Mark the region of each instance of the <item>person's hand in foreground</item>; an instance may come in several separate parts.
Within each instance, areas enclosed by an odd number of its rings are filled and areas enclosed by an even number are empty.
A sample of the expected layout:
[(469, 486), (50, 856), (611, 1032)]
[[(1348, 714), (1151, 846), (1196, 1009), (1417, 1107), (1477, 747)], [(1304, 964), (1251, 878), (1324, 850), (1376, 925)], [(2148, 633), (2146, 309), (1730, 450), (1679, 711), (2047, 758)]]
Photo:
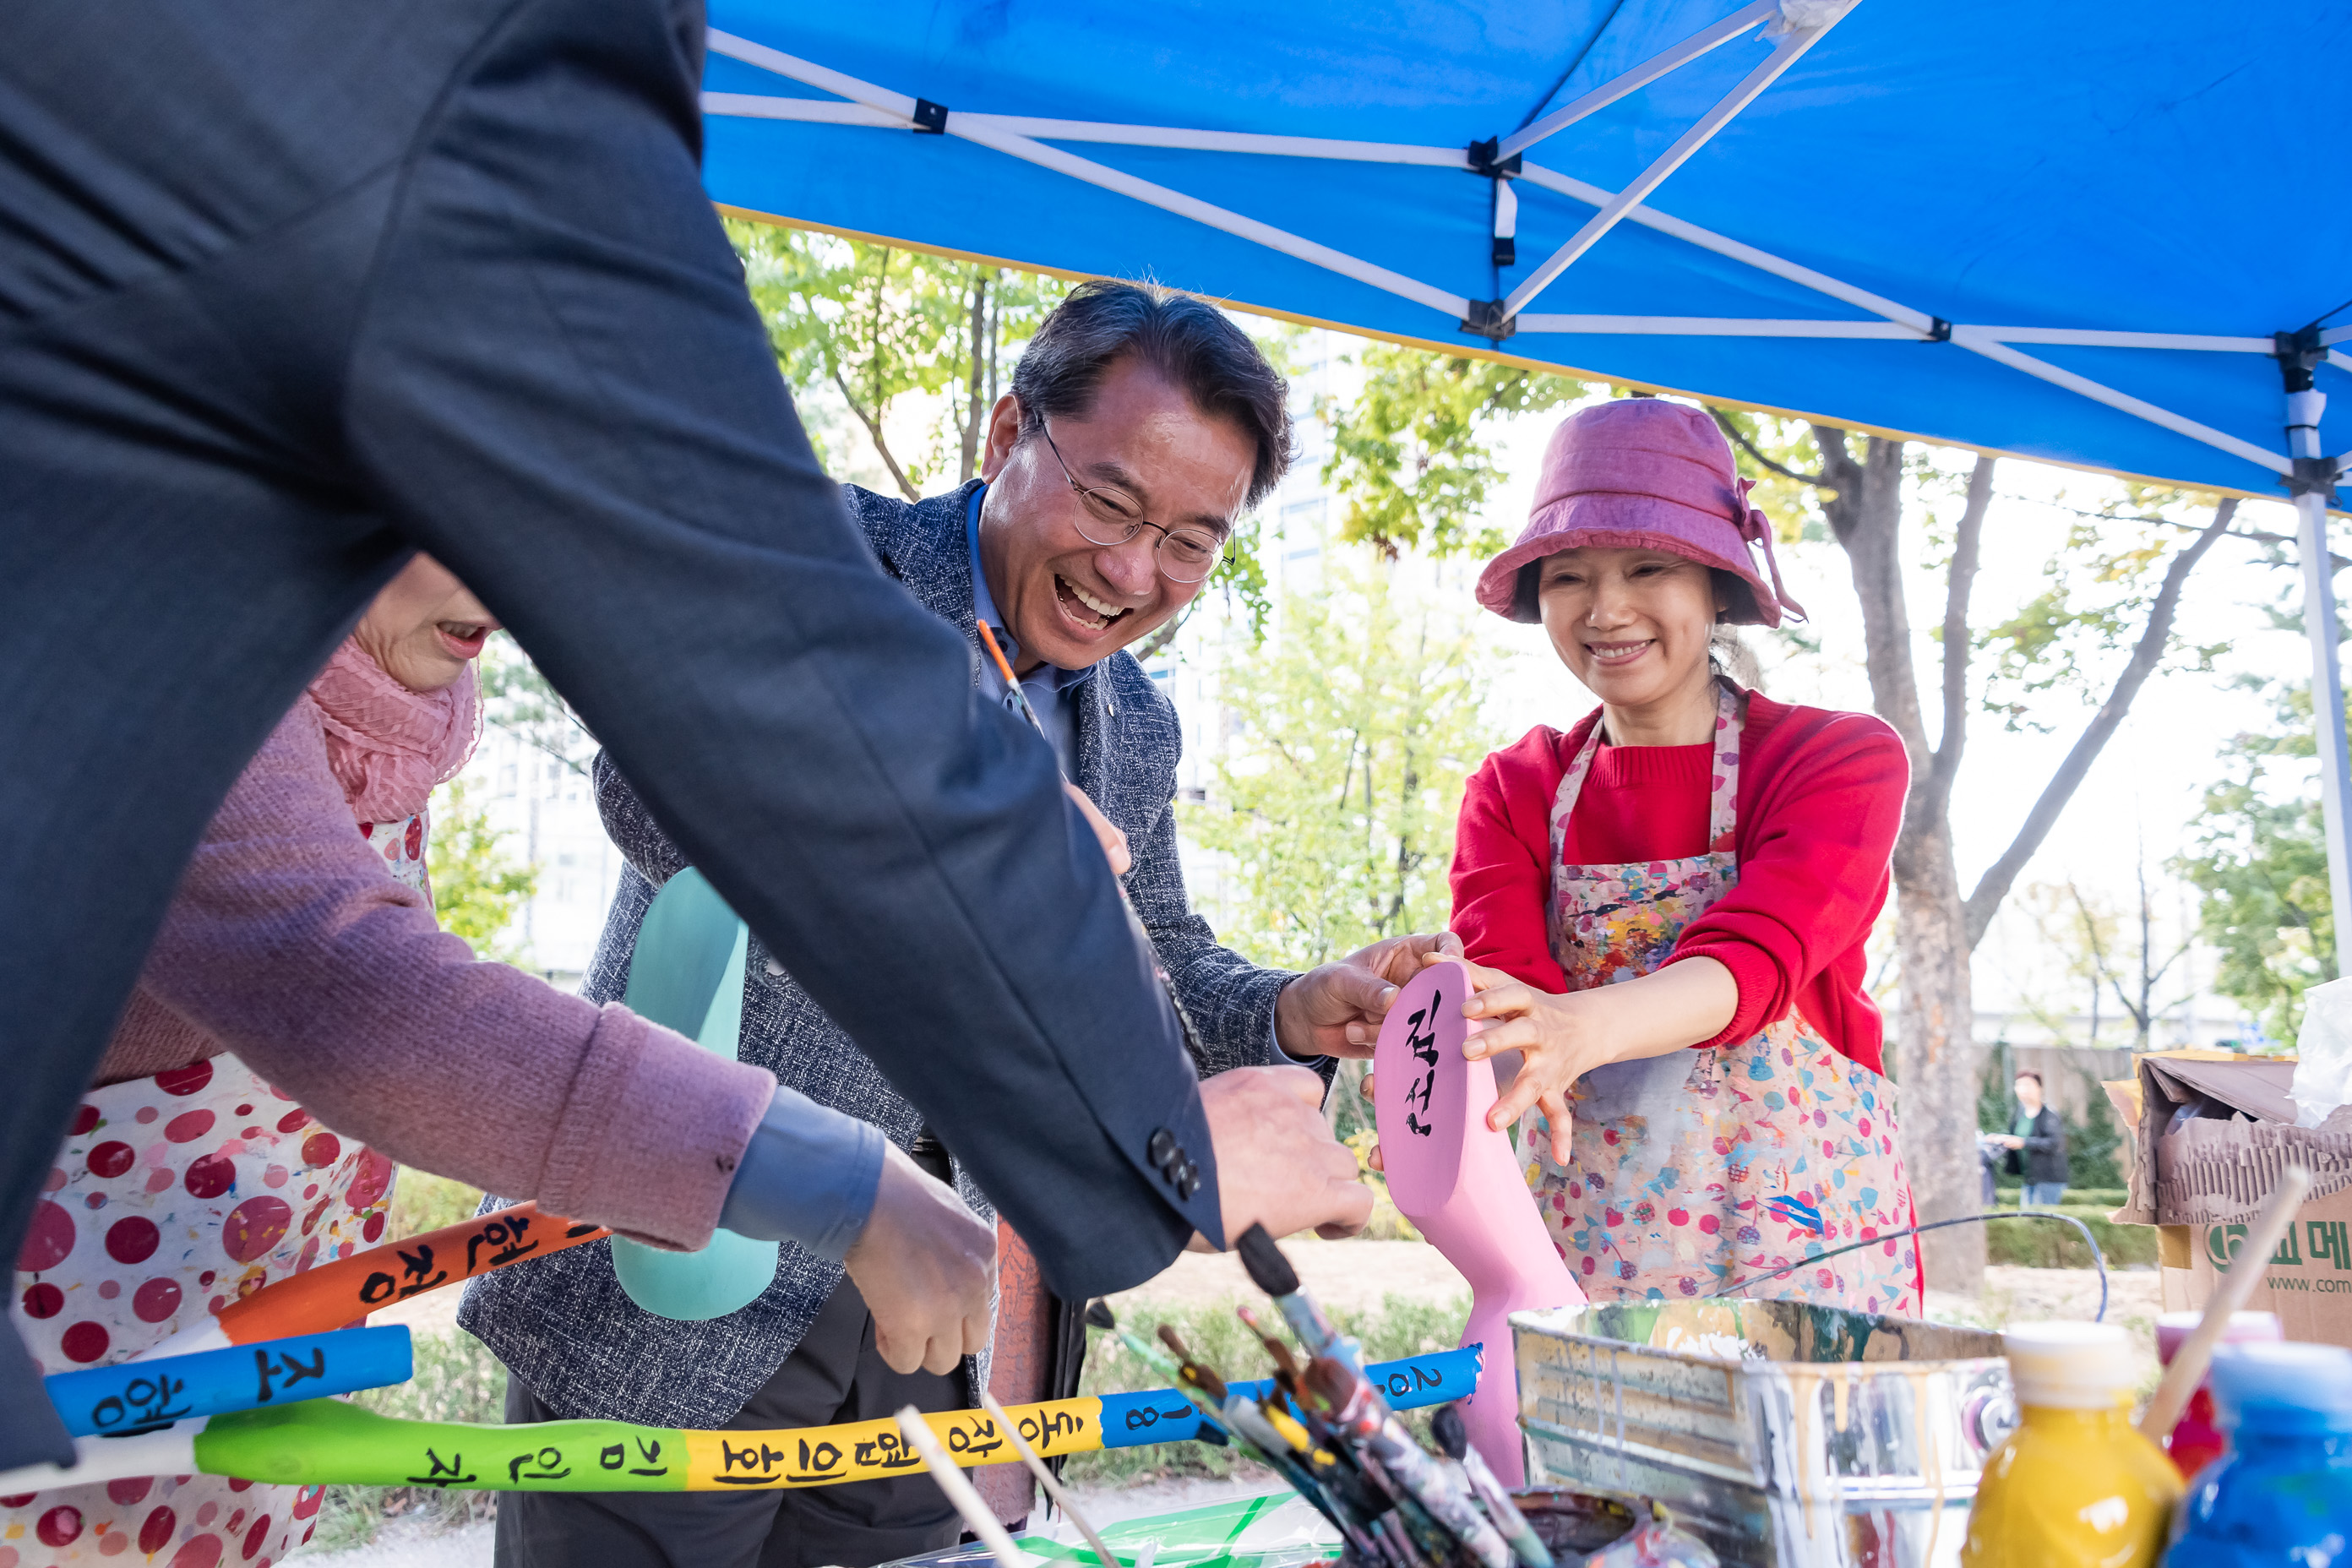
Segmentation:
[(895, 1372), (950, 1373), (966, 1355), (980, 1352), (990, 1336), (990, 1310), (996, 1268), (996, 1229), (972, 1214), (954, 1190), (926, 1173), (894, 1143), (887, 1147), (869, 1220), (843, 1259), (874, 1318), (877, 1351)]
[[(1361, 1230), (1370, 1216), (1373, 1194), (1360, 1182), (1356, 1156), (1332, 1137), (1320, 1109), (1324, 1086), (1315, 1072), (1300, 1067), (1269, 1066), (1235, 1068), (1208, 1079), (1200, 1085), (1203, 1108), (1211, 1130), (1224, 1236), (1228, 1246), (1253, 1224), (1262, 1224), (1277, 1238), (1310, 1228), (1328, 1239)], [(1192, 1249), (1211, 1250), (1205, 1239), (1195, 1234)]]
[(1066, 780), (1064, 785), (1066, 792), (1092, 828), (1115, 875), (1123, 878), (1131, 867), (1131, 857), (1126, 835), (1103, 814), (1088, 795), (1076, 784)]
[(1400, 987), (1418, 974), (1427, 963), (1445, 956), (1460, 957), (1463, 950), (1460, 939), (1449, 931), (1390, 938), (1309, 972), (1286, 984), (1277, 998), (1275, 1019), (1277, 1043), (1292, 1057), (1367, 1058), (1372, 1055), (1381, 1023)]
[[(1737, 983), (1719, 961), (1700, 957), (1665, 966), (1638, 979), (1562, 994), (1540, 991), (1499, 970), (1465, 963), (1474, 987), (1462, 1010), (1475, 1024), (1463, 1048), (1465, 1059), (1490, 1059), (1517, 1052), (1517, 1071), (1505, 1082), (1505, 1062), (1496, 1063), (1497, 1099), (1486, 1118), (1490, 1130), (1503, 1131), (1532, 1107), (1541, 1108), (1549, 1121), (1554, 1161), (1565, 1166), (1571, 1157), (1572, 1123), (1568, 1092), (1576, 1080), (1596, 1067), (1664, 1055), (1711, 1039), (1728, 1024), (1738, 1006)], [(1374, 1097), (1373, 1075), (1367, 1074), (1360, 1090), (1368, 1101)], [(1377, 1144), (1367, 1158), (1371, 1170), (1385, 1170)]]

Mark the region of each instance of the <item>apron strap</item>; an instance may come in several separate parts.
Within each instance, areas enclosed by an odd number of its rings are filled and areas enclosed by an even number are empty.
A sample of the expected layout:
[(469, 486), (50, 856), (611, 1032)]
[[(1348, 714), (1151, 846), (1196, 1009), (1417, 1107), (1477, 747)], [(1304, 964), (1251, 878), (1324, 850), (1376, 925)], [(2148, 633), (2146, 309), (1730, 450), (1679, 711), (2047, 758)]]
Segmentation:
[[(1746, 693), (1726, 679), (1717, 681), (1717, 716), (1710, 759), (1711, 779), (1706, 852), (1727, 852), (1732, 850), (1737, 823), (1737, 799)], [(1586, 741), (1572, 760), (1556, 793), (1549, 821), (1550, 868), (1563, 863), (1566, 827), (1599, 749), (1603, 722), (1597, 719)]]

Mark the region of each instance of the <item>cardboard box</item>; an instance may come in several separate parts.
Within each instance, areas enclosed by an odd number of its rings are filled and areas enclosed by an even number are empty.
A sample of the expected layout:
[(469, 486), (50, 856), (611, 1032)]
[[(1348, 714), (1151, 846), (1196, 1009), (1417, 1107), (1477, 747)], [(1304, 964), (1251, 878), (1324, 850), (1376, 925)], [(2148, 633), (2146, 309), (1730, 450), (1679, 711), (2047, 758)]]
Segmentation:
[(2319, 1130), (2298, 1129), (2288, 1090), (2294, 1063), (2274, 1058), (2199, 1059), (2156, 1055), (2137, 1060), (2140, 1112), (2129, 1200), (2116, 1219), (2167, 1227), (2160, 1250), (2167, 1310), (2199, 1309), (2210, 1299), (2221, 1272), (2236, 1265), (2247, 1232), (2289, 1163), (2301, 1163), (2312, 1172), (2313, 1187), (2286, 1237), (2264, 1264), (2264, 1276), (2248, 1306), (2277, 1313), (2288, 1339), (2352, 1346), (2352, 1105), (2340, 1110)]

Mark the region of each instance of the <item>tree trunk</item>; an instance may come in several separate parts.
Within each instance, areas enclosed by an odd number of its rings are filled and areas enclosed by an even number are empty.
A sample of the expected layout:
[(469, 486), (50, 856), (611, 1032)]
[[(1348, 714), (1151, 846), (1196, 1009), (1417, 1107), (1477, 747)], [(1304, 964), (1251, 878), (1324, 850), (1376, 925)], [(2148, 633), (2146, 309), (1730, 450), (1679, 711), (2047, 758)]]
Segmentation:
[[(1920, 1225), (1978, 1213), (1983, 1208), (1976, 1138), (1976, 1109), (1982, 1055), (1974, 1041), (1970, 957), (1948, 826), (1939, 821), (1931, 832), (1907, 832), (1896, 856), (1897, 900), (1896, 938), (1902, 971), (1892, 1063), (1897, 1081), (1902, 1147)], [(1979, 1287), (1987, 1256), (1983, 1226), (1962, 1225), (1920, 1237), (1929, 1286), (1972, 1293)]]
[[(1867, 439), (1865, 458), (1854, 459), (1843, 431), (1815, 426), (1824, 483), (1835, 491), (1822, 504), (1832, 532), (1846, 552), (1864, 624), (1865, 657), (1875, 710), (1903, 739), (1913, 773), (1904, 823), (1893, 855), (1900, 987), (1888, 1066), (1895, 1081), (1899, 1140), (1920, 1224), (1979, 1213), (1981, 1206), (1975, 1118), (1980, 1065), (1973, 1036), (1970, 947), (1950, 841), (1948, 799), (1965, 735), (1964, 714), (1946, 713), (1943, 748), (1930, 750), (1920, 708), (1899, 554), (1904, 444), (1874, 437)], [(1973, 1293), (1980, 1284), (1987, 1248), (1980, 1226), (1955, 1226), (1920, 1238), (1929, 1285)], [(1970, 568), (1952, 574), (1947, 619), (1964, 625), (1979, 531), (1990, 492), (1989, 459), (1974, 477), (1956, 555)], [(1942, 649), (1949, 676), (1964, 682), (1965, 665), (1954, 675), (1949, 661), (1968, 658), (1966, 640)]]
[(970, 316), (970, 351), (968, 406), (962, 432), (959, 484), (967, 483), (978, 473), (981, 438), (990, 404), (982, 401), (988, 371), (986, 350), (987, 304), (991, 269), (974, 268)]

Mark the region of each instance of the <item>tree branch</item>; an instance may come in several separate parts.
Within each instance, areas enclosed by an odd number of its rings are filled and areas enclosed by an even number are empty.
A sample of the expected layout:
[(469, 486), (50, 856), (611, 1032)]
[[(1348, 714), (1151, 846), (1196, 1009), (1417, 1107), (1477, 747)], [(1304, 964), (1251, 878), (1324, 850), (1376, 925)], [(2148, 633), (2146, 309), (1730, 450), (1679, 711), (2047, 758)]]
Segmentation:
[(1948, 575), (1948, 591), (1942, 638), (1943, 691), (1942, 734), (1934, 756), (1928, 795), (1929, 807), (1940, 816), (1949, 797), (1965, 748), (1968, 713), (1968, 673), (1972, 644), (1968, 623), (1973, 580), (1979, 570), (1983, 523), (1990, 501), (1995, 458), (1979, 455), (1970, 477), (1964, 510), (1956, 531), (1954, 551)]
[(833, 377), (852, 411), (866, 428), (873, 444), (905, 499), (910, 502), (922, 500), (919, 490), (909, 479), (889, 449), (877, 418), (860, 403), (837, 367), (833, 370)]
[(1785, 478), (1810, 486), (1829, 488), (1829, 481), (1822, 476), (1809, 476), (1791, 469), (1764, 455), (1721, 409), (1710, 407), (1708, 411), (1727, 436), (1759, 465)]
[(2167, 649), (2180, 595), (2189, 576), (2207, 552), (2227, 532), (2238, 505), (2237, 498), (2227, 498), (2217, 507), (2212, 522), (2171, 561), (2131, 659), (2115, 683), (2109, 696), (2044, 788), (2011, 846), (1983, 877), (1966, 904), (1966, 939), (1971, 950), (1980, 941), (1995, 912), (2024, 867), (2042, 844)]

